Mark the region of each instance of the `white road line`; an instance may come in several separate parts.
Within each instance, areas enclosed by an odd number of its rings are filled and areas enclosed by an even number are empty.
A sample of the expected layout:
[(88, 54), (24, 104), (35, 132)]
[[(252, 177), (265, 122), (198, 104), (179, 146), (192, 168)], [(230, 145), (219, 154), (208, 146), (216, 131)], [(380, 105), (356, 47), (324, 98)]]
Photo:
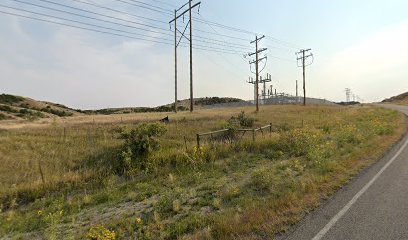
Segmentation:
[(325, 235), (336, 223), (342, 216), (346, 214), (346, 213), (353, 205), (369, 188), (380, 176), (395, 160), (398, 157), (408, 144), (408, 138), (398, 151), (388, 163), (366, 184), (349, 202), (331, 219), (324, 228), (320, 230), (320, 232), (311, 240), (321, 240)]

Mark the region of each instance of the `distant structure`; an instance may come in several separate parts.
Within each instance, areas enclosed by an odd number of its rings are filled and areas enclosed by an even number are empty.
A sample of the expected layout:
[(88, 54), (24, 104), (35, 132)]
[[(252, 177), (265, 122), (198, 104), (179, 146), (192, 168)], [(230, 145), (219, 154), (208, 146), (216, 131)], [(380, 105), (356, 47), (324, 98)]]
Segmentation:
[[(306, 77), (305, 73), (306, 67), (311, 65), (312, 64), (313, 64), (314, 59), (314, 55), (311, 53), (307, 55), (305, 54), (311, 51), (311, 49), (303, 49), (296, 53), (297, 56), (301, 55), (299, 56), (301, 57), (297, 57), (298, 67), (302, 67), (303, 71), (303, 104), (305, 107), (306, 103)], [(312, 61), (308, 63), (306, 63), (306, 61), (308, 58), (312, 58)], [(300, 65), (299, 63), (300, 60)]]
[(346, 103), (349, 103), (351, 98), (350, 99), (351, 95), (351, 89), (350, 88), (346, 88), (345, 90), (346, 94)]
[(346, 88), (345, 90), (346, 96), (346, 103), (351, 103), (364, 102), (364, 100), (357, 95), (353, 93), (351, 89), (350, 88)]
[(251, 42), (251, 44), (255, 44), (255, 52), (247, 54), (250, 56), (250, 57), (255, 55), (255, 60), (251, 62), (249, 62), (250, 65), (255, 64), (255, 72), (256, 78), (254, 83), (253, 79), (252, 82), (249, 82), (255, 85), (255, 96), (256, 112), (259, 112), (259, 89), (260, 77), (259, 75), (262, 70), (259, 69), (259, 63), (267, 60), (267, 56), (260, 58), (259, 59), (259, 54), (267, 50), (267, 48), (264, 48), (260, 49), (259, 46), (259, 41), (266, 37), (264, 35), (261, 37), (256, 36), (255, 40)]

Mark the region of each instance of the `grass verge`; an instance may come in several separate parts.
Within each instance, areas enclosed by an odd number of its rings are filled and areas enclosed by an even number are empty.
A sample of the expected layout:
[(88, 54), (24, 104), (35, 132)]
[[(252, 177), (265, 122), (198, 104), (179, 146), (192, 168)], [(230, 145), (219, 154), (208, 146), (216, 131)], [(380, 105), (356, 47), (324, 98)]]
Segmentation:
[(90, 238), (99, 234), (120, 239), (136, 238), (141, 239), (261, 239), (270, 238), (297, 221), (307, 212), (318, 206), (322, 198), (327, 198), (363, 168), (378, 160), (405, 132), (406, 121), (403, 115), (395, 111), (367, 106), (346, 107), (320, 106), (299, 107), (295, 106), (265, 107), (259, 114), (249, 113), (250, 117), (256, 119), (255, 126), (262, 126), (273, 122), (274, 134), (258, 135), (255, 142), (245, 136), (240, 140), (215, 142), (210, 140), (204, 141), (202, 149), (194, 148), (194, 137), (197, 132), (213, 130), (225, 125), (232, 116), (237, 116), (242, 109), (202, 111), (194, 114), (185, 113), (170, 117), (173, 121), (165, 126), (166, 132), (157, 139), (161, 145), (149, 154), (130, 159), (131, 163), (143, 160), (143, 164), (127, 164), (122, 140), (118, 138), (118, 128), (133, 128), (140, 122), (146, 122), (146, 115), (124, 123), (119, 122), (99, 124), (78, 123), (63, 126), (55, 122), (46, 128), (12, 130), (0, 132), (0, 167), (0, 199), (2, 206), (2, 216), (0, 220), (0, 235), (9, 237), (64, 239)]

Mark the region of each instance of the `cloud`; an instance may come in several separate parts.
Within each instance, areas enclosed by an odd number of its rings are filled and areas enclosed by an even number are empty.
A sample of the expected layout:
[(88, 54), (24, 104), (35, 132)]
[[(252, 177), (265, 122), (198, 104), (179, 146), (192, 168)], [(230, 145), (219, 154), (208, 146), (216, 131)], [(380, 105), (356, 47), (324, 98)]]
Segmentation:
[(28, 34), (24, 29), (25, 22), (9, 18), (2, 18), (1, 35), (7, 34), (8, 38), (2, 38), (0, 49), (3, 56), (0, 60), (2, 91), (19, 94), (35, 98), (44, 99), (63, 103), (73, 107), (84, 108), (94, 108), (128, 106), (156, 105), (164, 102), (171, 97), (171, 91), (159, 95), (151, 94), (163, 80), (162, 75), (170, 75), (172, 71), (168, 65), (169, 57), (165, 54), (150, 54), (156, 46), (152, 44), (123, 39), (111, 41), (100, 41), (103, 36), (73, 29), (50, 27), (51, 31), (47, 38)]
[(378, 31), (360, 42), (348, 48), (338, 52), (328, 59), (327, 63), (320, 65), (321, 71), (317, 74), (320, 84), (330, 89), (329, 92), (334, 94), (334, 88), (337, 92), (341, 92), (347, 87), (351, 87), (355, 93), (368, 100), (377, 101), (390, 96), (401, 93), (408, 90), (408, 70), (406, 67), (408, 63), (408, 25), (408, 21), (403, 21), (398, 23), (388, 26)]

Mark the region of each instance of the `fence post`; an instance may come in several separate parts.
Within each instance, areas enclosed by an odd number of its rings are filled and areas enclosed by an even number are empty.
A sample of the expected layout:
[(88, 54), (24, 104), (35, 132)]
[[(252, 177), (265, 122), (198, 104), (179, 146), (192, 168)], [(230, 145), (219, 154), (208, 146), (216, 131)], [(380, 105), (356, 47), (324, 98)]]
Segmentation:
[(270, 133), (270, 137), (271, 139), (272, 129), (272, 123), (270, 123), (270, 128), (269, 126)]
[(197, 134), (197, 149), (200, 149), (200, 134)]
[(184, 137), (184, 141), (186, 150), (187, 153), (188, 151), (187, 144), (187, 140), (185, 135)]
[(256, 130), (254, 129), (252, 130), (253, 136), (253, 140), (255, 143), (255, 138)]

